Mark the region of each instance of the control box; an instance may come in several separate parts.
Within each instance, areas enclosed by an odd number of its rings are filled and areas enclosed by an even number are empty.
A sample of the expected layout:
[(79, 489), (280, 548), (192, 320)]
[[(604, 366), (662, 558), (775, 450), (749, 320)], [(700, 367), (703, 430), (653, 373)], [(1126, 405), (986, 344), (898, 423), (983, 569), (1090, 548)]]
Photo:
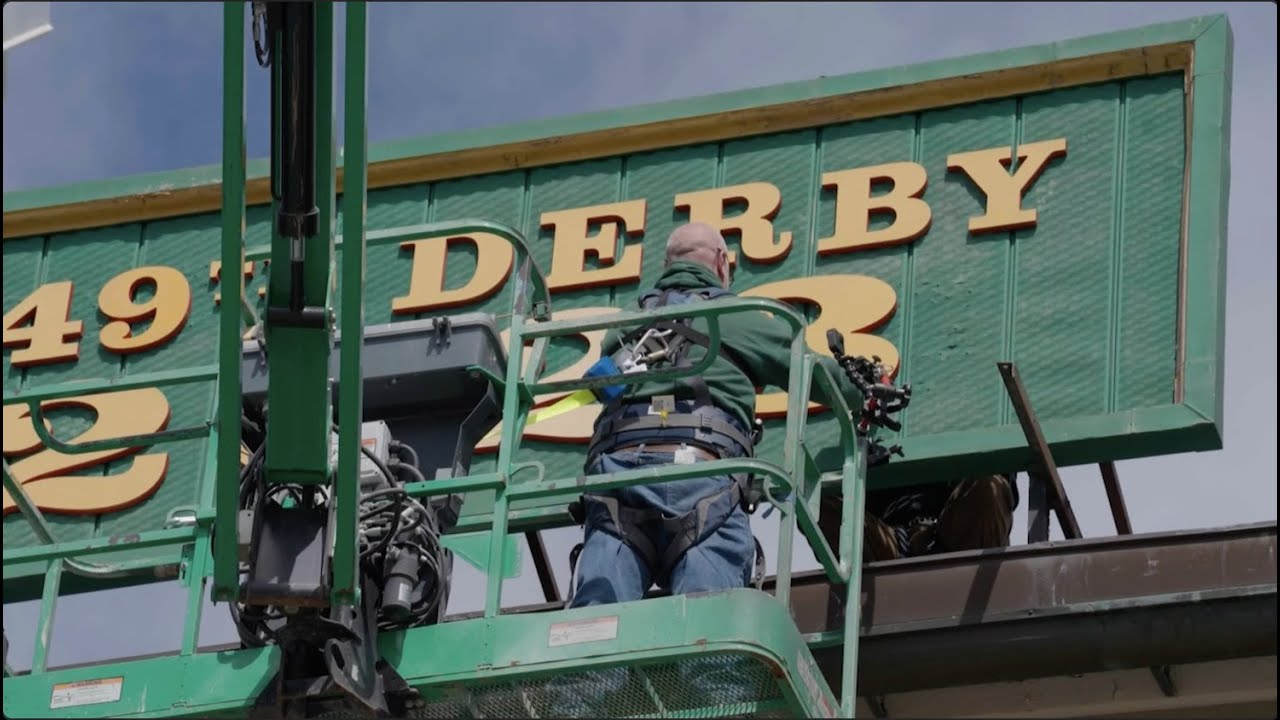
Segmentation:
[[(361, 431), (361, 444), (384, 464), (389, 464), (390, 454), (391, 432), (386, 422), (381, 421), (362, 422)], [(378, 467), (362, 451), (360, 461), (360, 488), (362, 493), (370, 492), (387, 483)], [(338, 433), (332, 432), (329, 459), (331, 467), (336, 469), (338, 462)]]

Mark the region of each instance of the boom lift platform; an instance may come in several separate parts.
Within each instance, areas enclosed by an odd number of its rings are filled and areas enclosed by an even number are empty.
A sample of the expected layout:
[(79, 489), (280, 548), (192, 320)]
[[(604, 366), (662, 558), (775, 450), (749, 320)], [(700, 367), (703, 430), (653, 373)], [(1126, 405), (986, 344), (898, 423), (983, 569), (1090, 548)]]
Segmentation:
[[(854, 717), (863, 507), (869, 439), (839, 395), (837, 381), (807, 352), (802, 315), (773, 300), (744, 298), (553, 322), (547, 284), (518, 230), (479, 219), (365, 232), (367, 5), (346, 3), (344, 177), (341, 233), (336, 223), (334, 4), (301, 2), (251, 4), (257, 59), (272, 72), (272, 189), (275, 220), (270, 247), (245, 248), (244, 74), (246, 3), (224, 3), (224, 129), (221, 267), (270, 259), (266, 317), (256, 318), (238, 273), (224, 273), (221, 304), (218, 363), (202, 368), (30, 388), (3, 401), (28, 405), (36, 432), (48, 447), (70, 454), (207, 437), (209, 447), (201, 503), (184, 522), (140, 539), (153, 545), (180, 542), (187, 547), (181, 577), (191, 593), (180, 655), (47, 672), (47, 642), (38, 640), (32, 672), (5, 678), (5, 714), (14, 717), (556, 717), (573, 701), (596, 717)], [(719, 353), (721, 316), (764, 311), (784, 320), (793, 332), (783, 464), (740, 458), (584, 477), (546, 478), (541, 465), (517, 461), (522, 432), (536, 396), (605, 386), (610, 378), (540, 381), (550, 339), (592, 330), (638, 327), (658, 319), (703, 318), (709, 323), (710, 350), (693, 368), (653, 370), (652, 378), (702, 373)], [(501, 614), (503, 555), (512, 504), (524, 499), (574, 500), (583, 492), (731, 472), (748, 474), (782, 517), (774, 593), (746, 589), (531, 614)], [(492, 315), (469, 315), (365, 328), (362, 311), (365, 249), (375, 244), (481, 231), (507, 239), (515, 249), (508, 358), (504, 355)], [(216, 413), (202, 425), (118, 440), (67, 444), (43, 425), (42, 403), (105, 388), (162, 386), (201, 378), (217, 380)], [(808, 638), (799, 632), (790, 612), (792, 545), (797, 523), (830, 581), (846, 590), (842, 685), (837, 697), (816, 667)], [(483, 617), (443, 623), (451, 558), (444, 546), (463, 496), (493, 492)], [(106, 543), (64, 545), (5, 464), (4, 484), (46, 545), (21, 552), (23, 562), (47, 562), (39, 637), (46, 639), (63, 573), (108, 578), (122, 568), (94, 561)], [(810, 384), (825, 386), (840, 421), (842, 470), (821, 475), (804, 443)], [(208, 584), (215, 602), (230, 604), (244, 647), (215, 653), (197, 650), (201, 600)], [(838, 548), (831, 549), (816, 526), (822, 486), (838, 485), (845, 499)], [(471, 448), (501, 423), (496, 472), (470, 473)], [(689, 674), (726, 673), (736, 691), (719, 697), (692, 691)], [(78, 686), (113, 695), (112, 703), (59, 705), (57, 698)], [(884, 403), (890, 400), (874, 375), (863, 383)]]

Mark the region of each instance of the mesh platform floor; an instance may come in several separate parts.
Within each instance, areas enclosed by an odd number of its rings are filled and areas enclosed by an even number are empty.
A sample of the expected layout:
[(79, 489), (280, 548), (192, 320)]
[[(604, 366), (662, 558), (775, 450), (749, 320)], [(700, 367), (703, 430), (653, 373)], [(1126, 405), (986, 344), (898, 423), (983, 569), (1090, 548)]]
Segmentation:
[[(773, 670), (759, 658), (737, 654), (709, 654), (677, 660), (507, 680), (421, 687), (426, 706), (411, 711), (408, 717), (425, 719), (542, 718), (594, 718), (669, 717), (692, 718), (734, 717), (768, 718), (801, 716), (798, 709), (790, 706)], [(317, 716), (336, 719), (362, 717), (357, 712), (328, 712)]]

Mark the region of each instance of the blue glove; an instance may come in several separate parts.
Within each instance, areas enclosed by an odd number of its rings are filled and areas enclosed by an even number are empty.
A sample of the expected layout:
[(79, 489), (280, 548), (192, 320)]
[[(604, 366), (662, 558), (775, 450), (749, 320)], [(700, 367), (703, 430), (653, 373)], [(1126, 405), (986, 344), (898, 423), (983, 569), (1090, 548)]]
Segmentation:
[[(588, 369), (584, 376), (588, 378), (620, 376), (623, 374), (611, 358), (605, 357), (598, 361)], [(625, 392), (626, 386), (625, 382), (594, 389), (593, 392), (601, 403), (608, 403), (619, 398)]]

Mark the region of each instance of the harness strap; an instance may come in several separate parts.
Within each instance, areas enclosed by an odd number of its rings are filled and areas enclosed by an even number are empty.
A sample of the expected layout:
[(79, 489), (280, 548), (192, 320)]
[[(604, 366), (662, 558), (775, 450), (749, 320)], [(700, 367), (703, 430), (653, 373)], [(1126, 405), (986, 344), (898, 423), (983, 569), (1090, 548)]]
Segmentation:
[(682, 337), (694, 344), (705, 348), (709, 348), (711, 343), (710, 337), (702, 333), (685, 324), (685, 321), (676, 321), (661, 319), (653, 322), (650, 326), (661, 330), (669, 330)]
[[(599, 525), (600, 529), (620, 539), (639, 554), (660, 587), (669, 587), (671, 571), (688, 550), (719, 529), (729, 518), (733, 511), (741, 505), (741, 486), (736, 480), (726, 490), (701, 498), (690, 512), (671, 518), (652, 508), (636, 508), (620, 504), (616, 498), (606, 495), (584, 494), (583, 500), (598, 502), (607, 510), (609, 520)], [(657, 525), (661, 531), (671, 533), (672, 537), (665, 552), (659, 557), (657, 549), (644, 530), (645, 525)], [(711, 517), (711, 507), (726, 496), (730, 497), (729, 510), (721, 516)], [(763, 556), (758, 554), (755, 565), (762, 564)]]
[(564, 607), (567, 608), (571, 607), (577, 584), (577, 564), (581, 553), (586, 543), (580, 542), (572, 548), (569, 557), (569, 563), (570, 571), (569, 586), (567, 590), (564, 602)]
[[(685, 322), (657, 321), (656, 326), (660, 329), (669, 329), (684, 340), (677, 352), (674, 361), (677, 368), (687, 368), (693, 365), (689, 358), (690, 344), (698, 344), (709, 350), (710, 338), (695, 330)], [(704, 378), (700, 375), (690, 375), (682, 379), (692, 391), (695, 403), (700, 406), (711, 405), (710, 393)]]
[[(750, 439), (731, 424), (706, 415), (681, 413), (668, 415), (665, 420), (660, 416), (621, 417), (600, 422), (588, 452), (589, 459), (618, 445), (618, 433), (624, 433), (673, 429), (695, 430), (692, 438), (673, 436), (669, 439), (674, 442), (689, 442), (722, 456), (725, 450), (723, 444), (716, 443), (716, 434), (721, 435), (739, 446), (750, 457), (754, 456), (754, 448)], [(660, 442), (660, 435), (654, 435), (650, 442)]]
[[(689, 367), (693, 364), (687, 360), (690, 345), (697, 345), (709, 351), (711, 343), (709, 337), (693, 328), (691, 319), (673, 320), (654, 321), (623, 336), (622, 341), (624, 345), (635, 342), (647, 332), (654, 329), (672, 332), (683, 340), (669, 361), (676, 367)], [(711, 404), (710, 394), (704, 379), (700, 376), (690, 376), (678, 380), (691, 390), (696, 403), (702, 405)], [(667, 306), (676, 290), (669, 288), (659, 292), (651, 291), (640, 298), (639, 304), (642, 309), (651, 309)], [(709, 288), (699, 291), (680, 294), (707, 300), (732, 293)], [(720, 356), (732, 364), (740, 371), (749, 376), (742, 364), (723, 344), (720, 349)]]
[(763, 587), (766, 574), (766, 560), (764, 552), (760, 542), (757, 537), (753, 535), (752, 537), (755, 548), (755, 562), (751, 585), (757, 589), (763, 591)]
[[(673, 536), (664, 555), (657, 575), (662, 586), (666, 586), (669, 580), (669, 573), (684, 554), (705, 537), (716, 530), (728, 520), (734, 509), (741, 504), (741, 493), (739, 484), (734, 481), (727, 490), (701, 499), (695, 505), (693, 511), (677, 518), (662, 518), (663, 530), (673, 531)], [(708, 528), (708, 515), (712, 504), (727, 494), (731, 497), (730, 510), (714, 527)]]
[[(751, 587), (763, 591), (763, 587), (766, 576), (766, 558), (759, 539), (753, 535), (752, 537), (755, 548), (755, 557), (753, 574), (750, 583)], [(577, 562), (586, 543), (578, 542), (571, 551), (569, 557), (570, 574), (569, 585), (564, 602), (564, 607), (571, 607), (577, 584)]]

